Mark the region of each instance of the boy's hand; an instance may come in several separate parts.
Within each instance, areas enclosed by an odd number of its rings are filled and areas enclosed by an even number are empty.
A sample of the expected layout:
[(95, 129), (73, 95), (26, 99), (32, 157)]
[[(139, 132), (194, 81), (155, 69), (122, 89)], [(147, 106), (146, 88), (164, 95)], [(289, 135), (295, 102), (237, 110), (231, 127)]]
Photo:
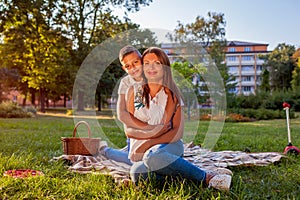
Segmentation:
[(150, 141), (146, 140), (142, 142), (132, 153), (130, 157), (130, 161), (131, 160), (135, 162), (140, 161), (143, 159), (144, 153), (148, 150), (149, 146), (149, 142)]
[[(159, 133), (164, 133), (166, 131), (168, 131), (168, 125), (167, 127), (164, 125), (157, 125), (151, 130), (137, 129), (129, 127), (126, 128), (126, 133), (131, 135), (132, 138), (141, 139), (148, 139), (154, 137), (156, 137), (161, 134)], [(164, 132), (160, 132), (163, 131), (165, 131)]]

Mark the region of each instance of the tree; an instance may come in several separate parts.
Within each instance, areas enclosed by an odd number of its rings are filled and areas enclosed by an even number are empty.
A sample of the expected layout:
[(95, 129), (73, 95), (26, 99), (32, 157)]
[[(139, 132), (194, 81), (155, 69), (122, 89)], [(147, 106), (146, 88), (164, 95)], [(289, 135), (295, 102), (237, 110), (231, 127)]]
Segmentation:
[(4, 60), (4, 65), (8, 67), (18, 69), (21, 79), (21, 83), (27, 83), (28, 88), (32, 88), (40, 92), (41, 113), (45, 111), (45, 104), (46, 92), (50, 90), (56, 90), (60, 87), (57, 83), (57, 79), (64, 71), (65, 62), (69, 59), (71, 49), (70, 42), (62, 36), (58, 31), (51, 28), (47, 22), (52, 20), (45, 17), (45, 13), (49, 12), (50, 6), (41, 0), (40, 0), (26, 2), (12, 1), (7, 10), (11, 12), (6, 17), (6, 21), (2, 23), (4, 39), (4, 44), (1, 53), (7, 57)]
[[(73, 58), (78, 69), (88, 54), (95, 46), (113, 35), (125, 30), (129, 30), (133, 26), (129, 25), (130, 21), (127, 17), (125, 20), (124, 25), (120, 26), (120, 21), (111, 15), (111, 6), (121, 6), (125, 8), (125, 14), (139, 10), (140, 6), (147, 5), (153, 1), (151, 0), (84, 0), (86, 1), (78, 0), (63, 0), (54, 2), (56, 6), (57, 10), (54, 20), (54, 25), (59, 25), (60, 29), (65, 36), (70, 38), (73, 42), (76, 52)], [(84, 110), (84, 91), (78, 87), (79, 91), (77, 93), (78, 99), (77, 110)], [(110, 27), (106, 25), (110, 23)], [(102, 34), (99, 34), (99, 30)]]
[(172, 36), (172, 34), (168, 34), (169, 38), (174, 41), (177, 42), (181, 42), (179, 43), (190, 41), (196, 42), (200, 42), (203, 47), (205, 48), (211, 45), (211, 42), (218, 41), (224, 41), (225, 39), (225, 27), (226, 23), (224, 18), (224, 14), (221, 13), (217, 14), (219, 13), (208, 12), (208, 19), (205, 19), (205, 18), (201, 16), (197, 16), (195, 20), (195, 22), (188, 24), (185, 25), (178, 21), (178, 24), (174, 31), (175, 32)]
[(260, 91), (262, 91), (266, 92), (270, 91), (270, 84), (269, 82), (270, 78), (270, 74), (268, 70), (266, 69), (264, 69), (262, 73), (262, 81), (260, 87), (259, 86)]
[[(40, 91), (41, 110), (44, 111), (44, 99), (48, 96), (56, 99), (61, 94), (71, 94), (70, 89), (74, 82), (76, 73), (84, 59), (93, 47), (109, 37), (112, 37), (119, 32), (133, 27), (137, 28), (137, 25), (132, 25), (127, 17), (124, 23), (111, 14), (111, 6), (122, 6), (126, 8), (125, 13), (130, 12), (138, 11), (141, 5), (148, 5), (152, 0), (83, 0), (64, 0), (56, 1), (32, 0), (26, 1), (6, 0), (0, 6), (0, 29), (4, 44), (0, 50), (2, 59), (4, 57), (4, 66), (12, 69), (16, 69), (21, 78), (19, 84), (26, 94), (31, 89)], [(83, 109), (84, 105), (82, 102), (78, 109)], [(84, 94), (79, 94), (80, 98), (83, 99)]]
[(266, 60), (265, 61), (265, 67), (266, 65), (270, 74), (270, 89), (273, 90), (287, 90), (291, 88), (292, 72), (294, 69), (294, 64), (292, 60), (292, 56), (295, 51), (295, 47), (291, 45), (288, 45), (284, 43), (280, 43), (270, 54), (262, 56), (262, 59)]
[(186, 61), (182, 61), (184, 62), (173, 62), (171, 66), (173, 74), (173, 77), (176, 83), (180, 89), (184, 98), (186, 105), (188, 109), (187, 113), (188, 115), (188, 120), (190, 120), (191, 114), (191, 109), (193, 105), (196, 106), (198, 105), (198, 100), (196, 94), (197, 96), (197, 93), (199, 98), (198, 86), (199, 88), (198, 82), (193, 81), (197, 76), (200, 73), (204, 73), (206, 72), (206, 68), (204, 66), (200, 65), (193, 65)]
[[(229, 84), (232, 79), (233, 78), (229, 76), (225, 62), (224, 63), (225, 57), (225, 49), (226, 45), (225, 32), (226, 20), (225, 22), (224, 14), (220, 13), (208, 12), (208, 17), (207, 19), (201, 16), (196, 16), (195, 22), (188, 24), (184, 24), (179, 21), (177, 26), (174, 31), (174, 34), (168, 34), (168, 36), (171, 40), (182, 44), (187, 43), (193, 42), (198, 44), (206, 50), (211, 57), (210, 61), (214, 62), (218, 69), (223, 79), (225, 85)], [(208, 59), (204, 59), (204, 61)], [(227, 86), (231, 87), (230, 85)]]
[(291, 85), (293, 90), (295, 90), (300, 89), (300, 48), (298, 48), (292, 56), (292, 60), (294, 64), (295, 67), (292, 73), (292, 78)]

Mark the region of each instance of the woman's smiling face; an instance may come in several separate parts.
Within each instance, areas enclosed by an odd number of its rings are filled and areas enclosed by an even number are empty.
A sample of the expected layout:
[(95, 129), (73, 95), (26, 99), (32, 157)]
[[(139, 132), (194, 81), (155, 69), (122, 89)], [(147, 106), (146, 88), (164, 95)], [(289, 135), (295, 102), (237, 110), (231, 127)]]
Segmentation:
[(143, 68), (146, 79), (147, 77), (148, 82), (153, 82), (162, 84), (164, 72), (163, 67), (164, 67), (163, 65), (158, 58), (155, 53), (148, 53), (150, 54), (146, 54), (143, 59)]

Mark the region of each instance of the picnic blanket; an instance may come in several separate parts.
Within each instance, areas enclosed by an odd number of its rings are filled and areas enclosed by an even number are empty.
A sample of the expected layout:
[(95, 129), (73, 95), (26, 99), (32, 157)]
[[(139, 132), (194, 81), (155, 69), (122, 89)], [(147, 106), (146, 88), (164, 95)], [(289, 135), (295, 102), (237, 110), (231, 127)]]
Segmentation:
[[(204, 149), (199, 146), (195, 146), (191, 144), (185, 144), (184, 153), (184, 159), (192, 163), (202, 169), (207, 170), (212, 170), (216, 168), (225, 168), (233, 166), (266, 166), (270, 164), (278, 162), (284, 155), (280, 153), (275, 152), (248, 153), (241, 151), (219, 151), (215, 152), (205, 149)], [(71, 155), (60, 155), (62, 156), (54, 157), (52, 160), (56, 161), (61, 160), (67, 161), (69, 165), (68, 169), (75, 172), (82, 173), (98, 173), (111, 175), (117, 183), (118, 182), (125, 179), (129, 179), (130, 166), (124, 163), (109, 160), (105, 157), (101, 155), (93, 156)]]

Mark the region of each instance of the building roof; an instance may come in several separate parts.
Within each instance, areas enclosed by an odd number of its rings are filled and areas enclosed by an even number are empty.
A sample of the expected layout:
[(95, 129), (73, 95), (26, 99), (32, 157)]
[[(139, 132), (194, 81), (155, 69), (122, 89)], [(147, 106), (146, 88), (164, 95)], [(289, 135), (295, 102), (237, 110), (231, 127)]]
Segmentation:
[(268, 44), (264, 43), (256, 43), (252, 42), (236, 41), (227, 41), (227, 46), (268, 46)]
[[(232, 46), (267, 46), (270, 44), (264, 43), (258, 43), (252, 42), (238, 41), (232, 40), (234, 41), (227, 41), (227, 47)], [(182, 47), (180, 43), (162, 43), (161, 46), (163, 48), (177, 48)], [(198, 42), (198, 44), (202, 44), (200, 43)]]

